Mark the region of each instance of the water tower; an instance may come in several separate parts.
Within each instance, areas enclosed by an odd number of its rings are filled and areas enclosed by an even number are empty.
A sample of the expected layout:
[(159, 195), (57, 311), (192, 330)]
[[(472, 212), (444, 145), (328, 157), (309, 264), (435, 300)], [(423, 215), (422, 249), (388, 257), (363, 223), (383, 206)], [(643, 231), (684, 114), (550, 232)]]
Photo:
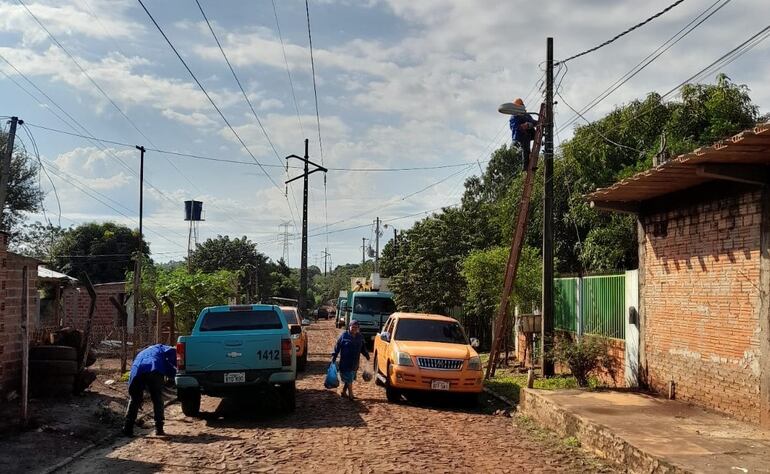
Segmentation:
[(184, 201), (185, 209), (185, 218), (184, 220), (189, 222), (188, 243), (188, 263), (192, 252), (196, 247), (198, 242), (199, 222), (204, 220), (202, 217), (203, 203), (200, 201), (189, 200)]

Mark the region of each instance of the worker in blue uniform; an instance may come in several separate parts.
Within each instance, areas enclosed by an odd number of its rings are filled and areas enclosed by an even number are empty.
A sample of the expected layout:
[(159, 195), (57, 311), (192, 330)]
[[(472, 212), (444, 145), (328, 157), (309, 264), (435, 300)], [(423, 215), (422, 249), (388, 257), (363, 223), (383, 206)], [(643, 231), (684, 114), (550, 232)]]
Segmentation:
[[(513, 142), (519, 146), (520, 150), (520, 154), (522, 161), (522, 166), (523, 172), (527, 170), (531, 148), (531, 143), (535, 136), (535, 130), (538, 122), (534, 120), (530, 114), (524, 113), (520, 114), (512, 115), (509, 121)], [(523, 108), (525, 107), (523, 100), (519, 97), (512, 103)]]
[(133, 436), (133, 427), (142, 403), (145, 389), (149, 392), (153, 403), (156, 435), (164, 435), (164, 407), (162, 393), (165, 377), (173, 377), (176, 373), (176, 352), (175, 348), (161, 344), (157, 344), (148, 347), (137, 354), (132, 364), (129, 380), (129, 391), (130, 399), (123, 429), (123, 434), (127, 436)]

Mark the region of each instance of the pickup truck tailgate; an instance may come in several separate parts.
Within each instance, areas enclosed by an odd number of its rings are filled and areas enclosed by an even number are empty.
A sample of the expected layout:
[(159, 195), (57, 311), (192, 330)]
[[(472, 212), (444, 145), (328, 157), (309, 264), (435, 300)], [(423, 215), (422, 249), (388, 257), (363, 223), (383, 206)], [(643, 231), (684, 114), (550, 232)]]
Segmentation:
[(270, 369), (280, 369), (282, 365), (281, 358), (281, 334), (271, 334), (267, 331), (259, 334), (212, 334), (191, 338), (186, 345), (186, 371), (192, 372), (203, 371), (236, 371)]

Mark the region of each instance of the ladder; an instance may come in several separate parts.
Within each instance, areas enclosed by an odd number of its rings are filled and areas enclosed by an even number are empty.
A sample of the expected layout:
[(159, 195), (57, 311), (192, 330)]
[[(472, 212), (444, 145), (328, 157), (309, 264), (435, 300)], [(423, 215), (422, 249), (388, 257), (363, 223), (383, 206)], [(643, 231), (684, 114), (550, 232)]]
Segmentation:
[(506, 267), (504, 286), (498, 311), (494, 322), (493, 339), (485, 375), (486, 380), (493, 376), (501, 352), (503, 337), (507, 337), (512, 326), (508, 320), (510, 297), (517, 272), (525, 235), (529, 213), (531, 197), (543, 135), (543, 127), (548, 118), (546, 114), (546, 106), (543, 102), (540, 108), (539, 119), (527, 166), (521, 200), (509, 256)]

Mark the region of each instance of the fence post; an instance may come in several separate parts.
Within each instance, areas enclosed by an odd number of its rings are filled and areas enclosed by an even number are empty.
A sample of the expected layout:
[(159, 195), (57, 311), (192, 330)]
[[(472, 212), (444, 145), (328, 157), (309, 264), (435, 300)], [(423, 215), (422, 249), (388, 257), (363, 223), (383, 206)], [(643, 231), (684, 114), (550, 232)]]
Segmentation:
[(576, 278), (576, 332), (578, 337), (581, 337), (583, 334), (583, 301), (582, 294), (583, 280), (582, 276)]

